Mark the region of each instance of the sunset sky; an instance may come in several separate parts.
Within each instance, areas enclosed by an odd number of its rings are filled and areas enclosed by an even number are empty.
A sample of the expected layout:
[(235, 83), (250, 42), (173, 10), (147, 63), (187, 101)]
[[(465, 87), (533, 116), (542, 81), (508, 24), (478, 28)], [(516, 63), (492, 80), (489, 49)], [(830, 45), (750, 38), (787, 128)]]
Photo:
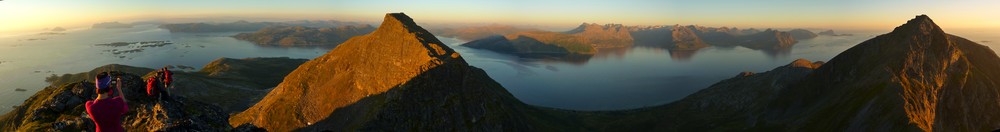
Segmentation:
[(941, 26), (948, 28), (1000, 28), (1000, 1), (993, 0), (951, 1), (890, 1), (886, 0), (872, 1), (868, 0), (808, 1), (717, 1), (713, 0), (681, 1), (652, 0), (644, 1), (564, 0), (545, 1), (527, 0), (484, 1), (478, 0), (463, 1), (443, 0), (404, 1), (392, 0), (336, 1), (319, 0), (301, 1), (183, 0), (157, 1), (84, 0), (1, 0), (0, 5), (0, 33), (23, 31), (35, 31), (56, 26), (71, 27), (85, 27), (97, 22), (115, 21), (128, 22), (148, 20), (187, 18), (210, 18), (227, 17), (285, 19), (291, 20), (312, 19), (378, 22), (385, 12), (404, 12), (422, 23), (493, 23), (519, 25), (533, 25), (570, 28), (584, 22), (593, 23), (619, 23), (629, 25), (671, 25), (676, 24), (689, 25), (750, 27), (864, 29), (890, 29), (919, 14), (928, 14)]

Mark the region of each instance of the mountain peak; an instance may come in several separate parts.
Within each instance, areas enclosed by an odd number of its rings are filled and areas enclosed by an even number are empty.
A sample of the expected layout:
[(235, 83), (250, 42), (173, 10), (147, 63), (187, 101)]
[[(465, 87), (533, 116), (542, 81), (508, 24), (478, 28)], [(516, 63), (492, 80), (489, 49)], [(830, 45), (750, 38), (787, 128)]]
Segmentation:
[[(323, 129), (360, 129), (362, 125), (379, 124), (375, 126), (397, 125), (400, 130), (412, 126), (435, 126), (440, 129), (450, 128), (442, 124), (474, 124), (467, 122), (467, 118), (450, 116), (445, 114), (481, 107), (496, 108), (514, 108), (505, 104), (490, 101), (516, 100), (507, 93), (500, 93), (491, 90), (504, 90), (479, 69), (469, 66), (458, 53), (437, 39), (429, 32), (419, 26), (409, 17), (401, 13), (389, 13), (379, 28), (366, 35), (354, 37), (321, 56), (304, 63), (287, 75), (283, 81), (255, 105), (229, 119), (231, 125), (236, 126), (248, 123), (272, 131), (319, 131)], [(487, 119), (475, 121), (498, 120), (514, 120), (512, 116), (492, 112), (475, 115)], [(448, 105), (448, 107), (419, 107), (415, 105), (425, 105), (429, 101), (438, 104), (449, 104), (460, 101), (455, 99), (463, 99), (461, 105)], [(489, 125), (516, 126), (521, 124), (493, 123), (482, 123), (483, 127), (498, 128)], [(415, 111), (443, 110), (441, 108), (451, 108), (449, 112), (430, 114)], [(411, 121), (406, 123), (428, 123), (403, 125), (392, 118), (380, 117), (397, 117)], [(447, 122), (431, 121), (430, 117), (437, 119), (446, 118)], [(389, 110), (400, 110), (409, 112), (398, 112)], [(411, 101), (423, 101), (417, 103)]]
[[(416, 25), (413, 21), (413, 19), (401, 12), (399, 13), (386, 13), (384, 20), (384, 21), (393, 22), (402, 23), (406, 25)], [(383, 25), (387, 24), (385, 23), (387, 22), (383, 22)]]
[(412, 18), (401, 12), (399, 13), (387, 13), (385, 16), (383, 21), (379, 27), (377, 31), (382, 31), (384, 32), (388, 30), (393, 31), (400, 31), (419, 32), (417, 31), (410, 31), (413, 30), (424, 30), (414, 22)]
[(891, 33), (895, 34), (910, 35), (921, 35), (940, 34), (944, 35), (944, 31), (933, 22), (929, 16), (925, 15), (919, 15), (914, 18), (908, 21), (904, 24), (895, 28)]

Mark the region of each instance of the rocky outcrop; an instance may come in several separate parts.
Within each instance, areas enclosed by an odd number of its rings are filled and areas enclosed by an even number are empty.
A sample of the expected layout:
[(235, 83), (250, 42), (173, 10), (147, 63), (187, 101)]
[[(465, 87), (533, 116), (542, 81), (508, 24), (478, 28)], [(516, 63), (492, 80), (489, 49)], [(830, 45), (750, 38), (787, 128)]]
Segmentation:
[(817, 37), (818, 35), (808, 30), (802, 29), (793, 29), (786, 32), (790, 33), (793, 38), (798, 40), (807, 39), (811, 39)]
[(272, 131), (289, 131), (293, 130), (316, 131), (324, 130), (343, 131), (372, 131), (377, 130), (400, 131), (410, 130), (449, 131), (517, 130), (531, 128), (524, 122), (525, 117), (520, 115), (525, 105), (515, 100), (512, 95), (486, 75), (482, 70), (468, 65), (459, 54), (442, 43), (403, 13), (391, 13), (386, 15), (382, 25), (372, 33), (352, 38), (324, 55), (305, 63), (293, 72), (261, 101), (249, 109), (236, 115), (228, 120), (235, 126), (242, 126), (248, 124)]
[[(189, 131), (193, 130), (204, 131), (224, 131), (232, 128), (224, 121), (228, 116), (219, 108), (211, 105), (189, 100), (183, 97), (178, 97), (174, 100), (159, 102), (150, 97), (145, 95), (145, 84), (140, 76), (132, 73), (114, 71), (111, 75), (122, 77), (122, 89), (130, 108), (122, 120), (126, 130), (175, 131)], [(84, 102), (96, 98), (94, 91), (93, 83), (84, 81), (51, 86), (41, 90), (12, 111), (0, 117), (0, 128), (4, 131), (92, 131), (95, 127), (85, 110)], [(117, 67), (129, 67), (119, 65)]]
[(299, 26), (286, 27), (282, 26), (273, 26), (261, 29), (256, 32), (250, 33), (242, 33), (232, 36), (237, 39), (249, 41), (260, 45), (283, 46), (335, 46), (343, 42), (352, 37), (369, 33), (375, 29), (369, 25), (363, 26), (345, 26), (333, 28), (315, 28)]

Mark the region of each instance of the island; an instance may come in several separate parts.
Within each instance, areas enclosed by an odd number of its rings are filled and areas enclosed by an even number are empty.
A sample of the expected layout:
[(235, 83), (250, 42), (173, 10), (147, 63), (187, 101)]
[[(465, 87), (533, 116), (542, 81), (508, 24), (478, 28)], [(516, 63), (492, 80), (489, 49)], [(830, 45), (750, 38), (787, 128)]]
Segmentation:
[(240, 33), (232, 37), (241, 40), (249, 41), (259, 45), (270, 46), (335, 46), (348, 40), (353, 37), (369, 33), (376, 29), (368, 24), (363, 26), (344, 26), (333, 28), (318, 28), (299, 26), (275, 26), (267, 27), (251, 33)]

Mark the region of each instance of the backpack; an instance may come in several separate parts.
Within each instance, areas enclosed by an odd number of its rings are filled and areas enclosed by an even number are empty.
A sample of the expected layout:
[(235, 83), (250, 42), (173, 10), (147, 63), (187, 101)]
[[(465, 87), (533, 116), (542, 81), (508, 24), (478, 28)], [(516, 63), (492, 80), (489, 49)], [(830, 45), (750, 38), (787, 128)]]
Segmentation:
[(154, 77), (149, 77), (151, 78), (147, 79), (147, 85), (146, 91), (149, 97), (150, 96), (155, 96), (159, 94), (159, 85), (157, 79)]
[(170, 85), (172, 81), (172, 72), (167, 69), (168, 68), (163, 68), (163, 83), (167, 85)]

